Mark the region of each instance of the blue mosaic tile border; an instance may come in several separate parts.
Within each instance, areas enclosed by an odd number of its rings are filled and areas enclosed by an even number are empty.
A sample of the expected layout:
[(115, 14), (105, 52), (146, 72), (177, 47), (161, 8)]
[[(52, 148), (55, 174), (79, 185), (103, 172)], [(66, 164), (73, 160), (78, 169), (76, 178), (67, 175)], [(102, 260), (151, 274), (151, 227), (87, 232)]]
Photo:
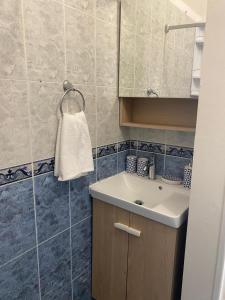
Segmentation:
[(55, 160), (54, 158), (49, 158), (49, 159), (38, 161), (37, 161), (33, 163), (34, 171), (34, 176), (43, 174), (49, 172), (53, 171), (54, 170)]
[(151, 153), (164, 154), (165, 154), (165, 146), (164, 144), (154, 143), (141, 141), (139, 142), (138, 143), (138, 150), (141, 151), (146, 151)]
[[(103, 146), (98, 147), (92, 149), (93, 159), (105, 157), (109, 155), (115, 154), (123, 152), (130, 150), (131, 151), (133, 150), (164, 155), (166, 154), (167, 156), (183, 158), (192, 160), (194, 151), (192, 148), (176, 146), (172, 145), (168, 145), (157, 143), (141, 141), (133, 140), (127, 140), (121, 142)], [(12, 167), (0, 170), (0, 186), (32, 177), (32, 165), (33, 164), (30, 163), (19, 166)], [(54, 158), (49, 158), (41, 161), (37, 161), (33, 163), (34, 175), (35, 176), (54, 171)]]
[(32, 177), (32, 167), (31, 163), (29, 163), (27, 164), (13, 167), (1, 170), (0, 171), (0, 186), (10, 183), (18, 181)]
[(103, 146), (97, 148), (97, 158), (103, 157), (109, 155), (117, 153), (117, 143), (114, 143), (116, 144), (112, 144)]
[(131, 140), (130, 143), (130, 150), (137, 150), (138, 145), (138, 141), (135, 140)]
[(176, 156), (179, 157), (191, 159), (193, 158), (193, 154), (194, 150), (191, 148), (176, 146), (170, 145), (166, 145), (166, 155)]
[(119, 142), (118, 145), (118, 152), (127, 151), (125, 150), (130, 150), (130, 141), (129, 140), (127, 141)]

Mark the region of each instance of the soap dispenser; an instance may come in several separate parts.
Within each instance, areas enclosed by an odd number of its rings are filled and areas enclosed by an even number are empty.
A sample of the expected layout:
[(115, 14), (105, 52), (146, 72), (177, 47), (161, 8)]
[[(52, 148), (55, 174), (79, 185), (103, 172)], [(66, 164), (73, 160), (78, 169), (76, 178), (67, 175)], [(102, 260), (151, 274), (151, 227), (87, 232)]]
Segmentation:
[(155, 171), (155, 156), (153, 155), (150, 162), (149, 167), (149, 179), (151, 180), (155, 180), (156, 176)]
[(188, 166), (187, 164), (184, 168), (184, 179), (183, 184), (185, 188), (187, 188), (191, 189), (192, 172), (192, 166), (190, 162)]

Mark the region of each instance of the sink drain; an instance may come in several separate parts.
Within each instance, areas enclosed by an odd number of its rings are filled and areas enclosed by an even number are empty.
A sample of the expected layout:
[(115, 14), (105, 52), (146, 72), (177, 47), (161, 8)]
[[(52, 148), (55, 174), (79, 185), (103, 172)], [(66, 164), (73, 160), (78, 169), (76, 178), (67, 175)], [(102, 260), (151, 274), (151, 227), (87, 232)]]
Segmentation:
[(142, 204), (143, 206), (144, 202), (140, 200), (135, 200), (134, 203), (141, 206)]

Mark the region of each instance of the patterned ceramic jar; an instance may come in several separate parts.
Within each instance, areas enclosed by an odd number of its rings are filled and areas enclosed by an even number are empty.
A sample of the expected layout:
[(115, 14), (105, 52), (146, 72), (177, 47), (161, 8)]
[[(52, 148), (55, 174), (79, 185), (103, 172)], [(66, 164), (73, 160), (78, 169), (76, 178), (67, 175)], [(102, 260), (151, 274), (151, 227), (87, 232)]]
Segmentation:
[(190, 164), (184, 167), (184, 179), (183, 184), (185, 188), (189, 188), (189, 189), (191, 188), (192, 172), (192, 167)]
[(137, 174), (138, 176), (142, 176), (143, 177), (148, 176), (148, 172), (149, 160), (146, 158), (138, 158), (137, 167)]
[(131, 173), (136, 173), (137, 167), (137, 157), (134, 155), (128, 155), (126, 159), (126, 172)]

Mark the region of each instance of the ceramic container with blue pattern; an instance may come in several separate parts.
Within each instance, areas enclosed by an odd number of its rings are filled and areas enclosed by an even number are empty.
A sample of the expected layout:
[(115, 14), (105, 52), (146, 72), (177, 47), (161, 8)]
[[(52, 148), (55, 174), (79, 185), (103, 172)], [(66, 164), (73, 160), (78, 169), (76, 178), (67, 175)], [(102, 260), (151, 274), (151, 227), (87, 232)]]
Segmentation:
[(190, 164), (184, 167), (184, 179), (183, 184), (185, 188), (189, 188), (189, 189), (191, 188), (192, 172), (192, 167)]
[(131, 173), (136, 173), (137, 169), (137, 156), (133, 155), (128, 155), (126, 159), (126, 172)]
[(139, 159), (138, 157), (137, 168), (137, 174), (138, 176), (142, 176), (143, 177), (148, 176), (148, 172), (149, 162), (148, 158), (144, 158), (140, 157)]

